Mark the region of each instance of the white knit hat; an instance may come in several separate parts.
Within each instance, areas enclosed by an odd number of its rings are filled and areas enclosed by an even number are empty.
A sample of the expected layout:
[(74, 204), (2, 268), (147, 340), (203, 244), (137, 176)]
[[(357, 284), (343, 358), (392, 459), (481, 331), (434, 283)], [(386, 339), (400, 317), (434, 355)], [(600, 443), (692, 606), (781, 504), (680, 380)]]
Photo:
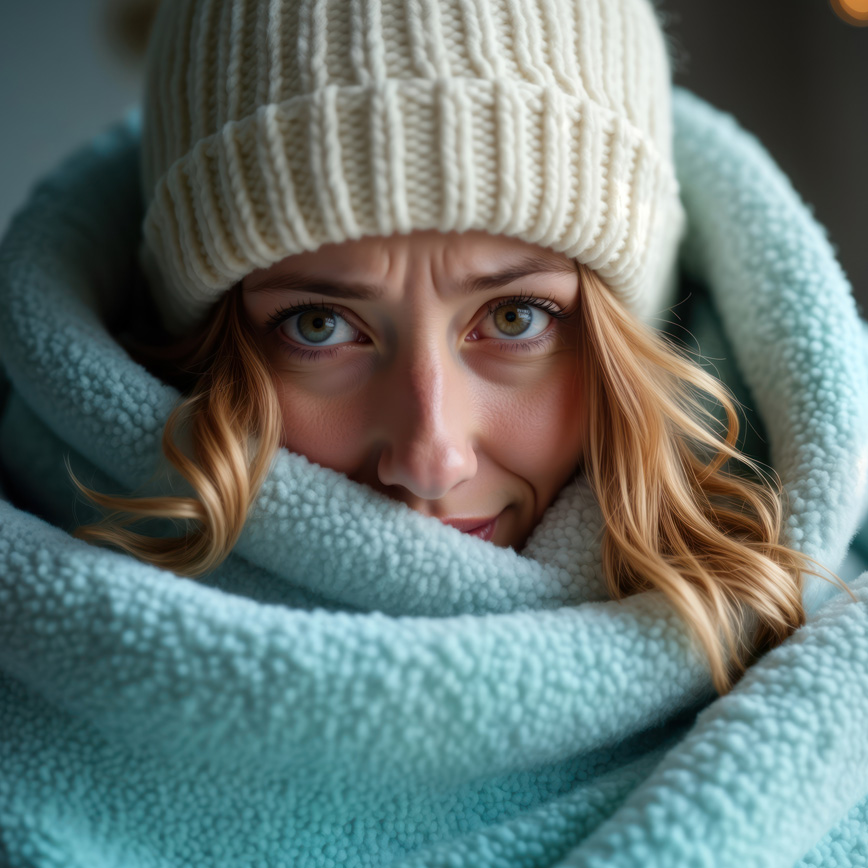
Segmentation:
[(142, 181), (146, 207), (142, 261), (167, 330), (178, 335), (199, 322), (216, 299), (247, 273), (325, 243), (425, 229), (464, 231), (474, 229), (511, 236), (558, 251), (589, 265), (640, 317), (653, 317), (672, 301), (676, 253), (685, 222), (672, 162), (671, 75), (664, 39), (649, 0), (173, 0), (162, 3), (149, 47), (142, 143)]

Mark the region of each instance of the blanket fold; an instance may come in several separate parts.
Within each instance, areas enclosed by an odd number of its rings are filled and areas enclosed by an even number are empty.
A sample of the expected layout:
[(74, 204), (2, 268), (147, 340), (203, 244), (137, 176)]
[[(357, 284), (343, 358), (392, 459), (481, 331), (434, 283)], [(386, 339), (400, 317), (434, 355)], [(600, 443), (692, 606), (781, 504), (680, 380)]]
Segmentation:
[[(0, 866), (328, 865), (471, 866), (836, 865), (868, 859), (868, 623), (868, 573), (852, 581), (856, 605), (817, 578), (805, 584), (809, 624), (753, 666), (729, 696), (715, 700), (706, 664), (662, 594), (608, 601), (599, 560), (601, 515), (584, 479), (566, 485), (521, 554), (478, 541), (282, 449), (269, 474), (235, 551), (219, 569), (195, 582), (68, 536), (72, 527), (93, 517), (75, 496), (63, 462), (100, 491), (169, 490), (160, 468), (160, 435), (178, 393), (132, 362), (113, 335), (129, 292), (141, 217), (137, 185), (139, 118), (134, 114), (76, 155), (37, 188), (0, 248), (0, 428), (0, 630)], [(660, 316), (690, 335), (747, 408), (746, 450), (777, 469), (788, 495), (788, 541), (834, 570), (840, 566), (864, 516), (868, 441), (868, 344), (850, 290), (823, 232), (760, 144), (726, 116), (682, 89), (675, 97), (676, 163), (689, 224), (681, 256), (685, 301)]]

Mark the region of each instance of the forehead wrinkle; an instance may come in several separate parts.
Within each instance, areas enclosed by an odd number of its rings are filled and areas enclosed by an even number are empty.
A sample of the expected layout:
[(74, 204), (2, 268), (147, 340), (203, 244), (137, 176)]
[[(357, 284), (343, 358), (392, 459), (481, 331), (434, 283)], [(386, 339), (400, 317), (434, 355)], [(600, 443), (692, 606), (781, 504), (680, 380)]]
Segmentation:
[[(272, 275), (251, 287), (247, 290), (252, 293), (266, 292), (299, 291), (313, 292), (324, 295), (361, 300), (377, 300), (388, 293), (388, 288), (377, 284), (363, 281), (348, 281), (317, 276), (304, 271)], [(510, 266), (495, 273), (468, 275), (457, 283), (459, 293), (468, 295), (500, 288), (526, 277), (539, 274), (574, 275), (578, 273), (573, 263), (535, 255), (527, 255)]]

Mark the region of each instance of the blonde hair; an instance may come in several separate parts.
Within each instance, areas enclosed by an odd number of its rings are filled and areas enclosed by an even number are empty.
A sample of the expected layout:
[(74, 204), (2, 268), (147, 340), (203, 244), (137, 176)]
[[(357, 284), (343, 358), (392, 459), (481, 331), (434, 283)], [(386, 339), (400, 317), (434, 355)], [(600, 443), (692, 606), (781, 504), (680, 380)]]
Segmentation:
[[(602, 565), (613, 600), (654, 589), (664, 593), (707, 655), (715, 688), (725, 694), (750, 664), (804, 624), (802, 573), (824, 576), (807, 567), (818, 562), (782, 543), (784, 514), (780, 482), (737, 449), (739, 423), (734, 401), (726, 387), (697, 364), (667, 336), (643, 324), (620, 303), (597, 274), (579, 264), (582, 385), (585, 408), (584, 469), (603, 514)], [(84, 487), (69, 471), (80, 493), (111, 513), (95, 524), (77, 528), (75, 537), (113, 545), (145, 561), (193, 578), (215, 569), (230, 553), (281, 442), (282, 420), (272, 372), (245, 315), (239, 284), (221, 297), (204, 328), (182, 343), (165, 348), (130, 345), (131, 355), (186, 394), (167, 420), (161, 444), (167, 459), (192, 487), (197, 496), (131, 497), (105, 495)], [(127, 528), (138, 519), (181, 518), (194, 523), (187, 535), (154, 539)], [(174, 441), (182, 418), (188, 424), (193, 457), (187, 457)], [(714, 431), (720, 421), (703, 401), (703, 394), (721, 407), (727, 420), (724, 437)]]
[[(183, 341), (165, 347), (149, 346), (131, 340), (126, 344), (131, 356), (164, 380), (180, 389), (183, 397), (168, 417), (162, 436), (162, 450), (171, 465), (190, 485), (197, 496), (116, 496), (99, 493), (82, 485), (66, 465), (74, 484), (84, 496), (111, 513), (95, 524), (77, 527), (73, 535), (82, 540), (112, 544), (144, 561), (185, 576), (197, 577), (212, 571), (228, 556), (241, 534), (248, 512), (279, 448), (282, 431), (282, 417), (269, 366), (245, 317), (240, 285), (221, 296), (204, 327)], [(155, 539), (127, 528), (137, 520), (156, 518), (182, 519), (194, 522), (187, 534)], [(187, 423), (193, 458), (186, 455), (175, 442), (180, 423)]]

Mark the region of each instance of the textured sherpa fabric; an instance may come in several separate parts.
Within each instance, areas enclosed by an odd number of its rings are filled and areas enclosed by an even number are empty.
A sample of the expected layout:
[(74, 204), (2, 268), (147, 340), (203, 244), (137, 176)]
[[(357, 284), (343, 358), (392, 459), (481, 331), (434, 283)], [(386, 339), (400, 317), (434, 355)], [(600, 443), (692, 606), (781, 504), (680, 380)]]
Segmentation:
[[(126, 303), (141, 214), (136, 188), (138, 123), (133, 117), (71, 160), (37, 189), (0, 248), (0, 348), (8, 384), (0, 425), (0, 465), (9, 501), (0, 507), (0, 865), (63, 868), (182, 866), (684, 866), (842, 866), (868, 863), (868, 574), (851, 579), (857, 604), (817, 581), (808, 586), (809, 623), (754, 665), (727, 697), (715, 699), (705, 661), (659, 592), (609, 602), (599, 570), (599, 511), (582, 480), (566, 487), (520, 556), (450, 529), (296, 455), (280, 452), (235, 552), (219, 570), (197, 583), (69, 537), (68, 528), (91, 517), (65, 480), (64, 456), (78, 475), (101, 490), (128, 490), (148, 482), (158, 464), (160, 431), (177, 394), (131, 362), (105, 326)], [(790, 541), (836, 569), (862, 519), (868, 437), (868, 346), (848, 285), (821, 230), (760, 145), (728, 118), (683, 90), (675, 98), (676, 160), (690, 230), (682, 252), (686, 301), (682, 323), (749, 409), (749, 452), (767, 455), (788, 488)]]

